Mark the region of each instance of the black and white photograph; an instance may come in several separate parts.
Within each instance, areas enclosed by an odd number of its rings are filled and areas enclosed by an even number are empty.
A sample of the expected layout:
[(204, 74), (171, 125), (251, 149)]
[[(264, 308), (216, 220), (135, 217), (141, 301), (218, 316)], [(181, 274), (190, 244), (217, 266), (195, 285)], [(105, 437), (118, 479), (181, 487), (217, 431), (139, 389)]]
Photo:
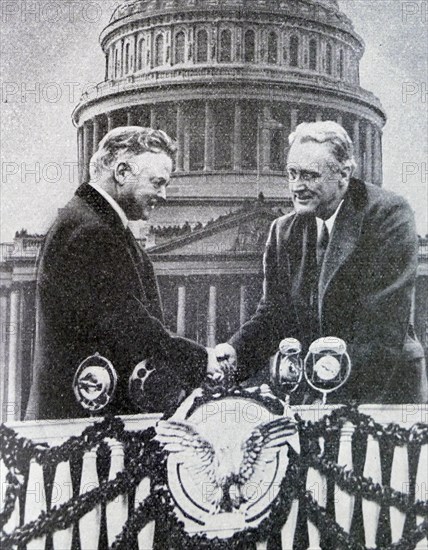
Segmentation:
[(428, 550), (428, 56), (428, 0), (0, 0), (0, 168), (0, 548), (23, 550)]

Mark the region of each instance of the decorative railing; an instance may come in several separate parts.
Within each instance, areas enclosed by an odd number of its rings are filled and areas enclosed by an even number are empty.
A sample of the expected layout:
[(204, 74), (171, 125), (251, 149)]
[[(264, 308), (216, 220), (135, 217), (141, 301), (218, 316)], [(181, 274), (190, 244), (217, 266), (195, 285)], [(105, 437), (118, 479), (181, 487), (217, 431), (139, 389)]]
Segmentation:
[(18, 238), (12, 243), (0, 243), (0, 261), (4, 261), (16, 258), (36, 258), (43, 244), (44, 236), (32, 237)]
[[(42, 246), (43, 238), (38, 238), (34, 239), (21, 239), (11, 243), (0, 243), (0, 262), (12, 261), (12, 260), (21, 258), (32, 259), (36, 260)], [(425, 239), (422, 239), (419, 244), (419, 251), (418, 255), (419, 263), (424, 263), (428, 262), (428, 242), (425, 242)]]
[(120, 92), (127, 92), (137, 89), (143, 85), (150, 85), (162, 83), (169, 84), (189, 80), (193, 82), (231, 80), (241, 79), (267, 81), (265, 82), (279, 81), (296, 85), (309, 85), (323, 88), (327, 90), (341, 91), (356, 99), (364, 101), (381, 110), (382, 109), (379, 99), (373, 94), (356, 85), (348, 83), (322, 75), (302, 70), (299, 71), (285, 67), (276, 68), (265, 66), (236, 65), (228, 64), (229, 65), (213, 66), (195, 65), (191, 67), (160, 69), (153, 69), (148, 72), (143, 72), (131, 74), (120, 79), (105, 81), (91, 87), (82, 94), (81, 102), (76, 109), (81, 107), (82, 103)]
[(428, 239), (421, 239), (419, 243), (419, 260), (422, 261), (428, 261)]
[[(208, 548), (234, 548), (235, 542), (255, 543), (259, 550), (267, 548), (266, 538), (276, 533), (276, 548), (302, 548), (302, 540), (307, 540), (306, 548), (385, 548), (426, 550), (428, 543), (428, 405), (399, 405), (379, 406), (363, 405), (359, 409), (315, 406), (296, 407), (301, 454), (287, 470), (287, 482), (281, 489), (282, 502), (277, 503), (273, 520), (262, 527), (234, 535), (233, 539), (209, 541)], [(7, 487), (2, 493), (6, 503), (0, 515), (0, 521), (6, 522), (2, 536), (4, 548), (14, 547), (18, 541), (30, 549), (41, 549), (50, 544), (56, 549), (70, 548), (80, 540), (80, 548), (130, 548), (132, 541), (138, 540), (138, 549), (152, 549), (155, 529), (168, 529), (171, 545), (181, 542), (187, 548), (205, 548), (204, 532), (191, 537), (183, 532), (182, 525), (175, 521), (167, 491), (158, 493), (156, 457), (158, 452), (151, 442), (159, 415), (138, 415), (133, 417), (106, 420), (94, 426), (89, 420), (45, 421), (14, 423), (2, 428), (2, 444), (1, 483)], [(300, 512), (306, 519), (302, 525), (296, 521)], [(326, 534), (330, 537), (330, 546), (325, 546)]]

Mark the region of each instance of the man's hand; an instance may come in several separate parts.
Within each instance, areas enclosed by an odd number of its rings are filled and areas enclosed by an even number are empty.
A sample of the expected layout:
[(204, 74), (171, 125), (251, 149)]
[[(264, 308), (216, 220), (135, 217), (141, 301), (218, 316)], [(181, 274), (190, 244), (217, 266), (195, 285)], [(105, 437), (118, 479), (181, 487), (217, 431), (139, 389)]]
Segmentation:
[(220, 343), (215, 348), (215, 352), (217, 361), (221, 368), (222, 373), (224, 374), (236, 371), (237, 367), (237, 356), (236, 351), (230, 344), (226, 343)]

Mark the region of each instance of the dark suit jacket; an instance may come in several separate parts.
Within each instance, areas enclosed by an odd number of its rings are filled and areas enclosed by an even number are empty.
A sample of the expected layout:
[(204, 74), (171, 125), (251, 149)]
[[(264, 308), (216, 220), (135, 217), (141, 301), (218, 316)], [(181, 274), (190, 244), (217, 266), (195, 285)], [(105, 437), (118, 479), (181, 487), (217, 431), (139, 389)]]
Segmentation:
[(34, 377), (27, 413), (28, 418), (65, 418), (86, 415), (76, 401), (72, 389), (73, 376), (82, 360), (97, 352), (111, 361), (119, 376), (116, 397), (104, 412), (123, 414), (139, 412), (129, 404), (127, 387), (129, 377), (134, 367), (143, 359), (151, 357), (157, 366), (162, 366), (163, 371), (156, 374), (159, 385), (154, 393), (151, 409), (162, 410), (162, 398), (172, 386), (197, 386), (205, 376), (207, 359), (206, 349), (193, 342), (171, 335), (163, 325), (161, 305), (152, 263), (130, 233), (126, 231), (118, 215), (101, 195), (88, 184), (83, 184), (65, 208), (61, 210), (56, 221), (46, 237), (39, 261), (37, 288), (37, 333), (34, 357)]
[(338, 401), (350, 398), (363, 402), (414, 402), (420, 373), (407, 372), (402, 352), (410, 314), (412, 288), (415, 280), (418, 247), (413, 214), (408, 204), (403, 198), (375, 186), (352, 180), (334, 225), (319, 279), (318, 294), (318, 307), (319, 319), (314, 326), (308, 301), (315, 271), (316, 223), (314, 217), (291, 214), (274, 220), (267, 243), (264, 260), (264, 293), (255, 315), (229, 342), (237, 349), (238, 361), (245, 374), (252, 372), (277, 351), (278, 343), (285, 337), (295, 337), (303, 343), (305, 352), (312, 341), (322, 336), (336, 336), (346, 341), (353, 366), (351, 377), (336, 396)]

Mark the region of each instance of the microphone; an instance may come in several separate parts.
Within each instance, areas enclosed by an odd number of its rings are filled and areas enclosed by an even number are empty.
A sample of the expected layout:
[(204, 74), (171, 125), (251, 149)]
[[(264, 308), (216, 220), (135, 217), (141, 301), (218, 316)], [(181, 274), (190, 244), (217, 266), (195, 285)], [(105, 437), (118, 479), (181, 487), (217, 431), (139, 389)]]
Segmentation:
[(347, 351), (346, 343), (340, 338), (330, 336), (320, 338), (316, 340), (310, 345), (309, 350), (304, 362), (304, 369), (305, 377), (309, 385), (314, 389), (322, 393), (323, 397), (323, 402), (325, 405), (327, 394), (337, 390), (347, 382), (351, 372), (351, 361)]
[(270, 376), (273, 386), (278, 390), (287, 394), (287, 396), (298, 388), (303, 376), (303, 363), (301, 357), (302, 345), (296, 338), (285, 338), (280, 342), (278, 351), (271, 362), (270, 369)]
[(104, 409), (112, 400), (116, 391), (117, 381), (117, 374), (111, 361), (97, 353), (86, 358), (79, 366), (75, 374), (73, 381), (73, 390), (78, 403), (85, 409), (92, 413), (98, 412)]

